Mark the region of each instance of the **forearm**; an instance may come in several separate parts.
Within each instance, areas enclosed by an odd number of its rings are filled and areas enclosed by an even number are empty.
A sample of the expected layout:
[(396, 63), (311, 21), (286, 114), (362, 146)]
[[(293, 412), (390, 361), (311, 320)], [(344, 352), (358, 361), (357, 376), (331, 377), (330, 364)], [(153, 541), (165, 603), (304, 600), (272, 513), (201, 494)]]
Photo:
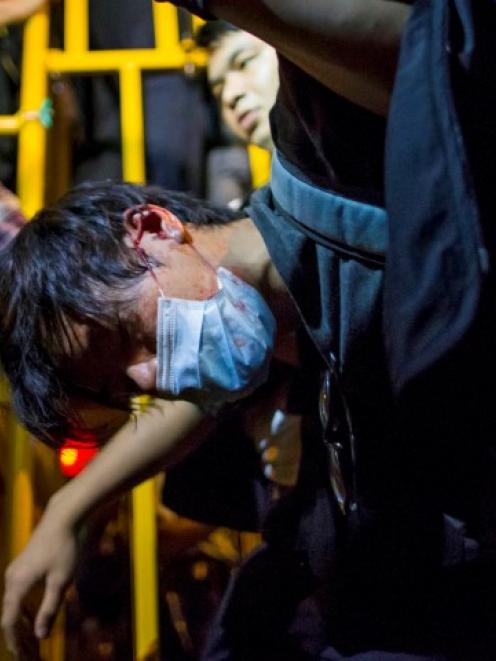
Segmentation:
[(278, 51), (335, 92), (373, 111), (383, 113), (387, 111), (389, 96), (393, 83), (402, 30), (411, 9), (402, 2), (387, 0), (252, 0), (208, 0), (205, 6), (217, 16), (255, 34), (275, 47)]
[(103, 449), (81, 474), (68, 483), (54, 495), (49, 505), (49, 511), (62, 518), (71, 526), (75, 526), (95, 507), (117, 494), (134, 486), (156, 472), (165, 465), (170, 465), (188, 451), (202, 436), (208, 424), (199, 408), (192, 404), (183, 401), (171, 402), (160, 401), (123, 427)]

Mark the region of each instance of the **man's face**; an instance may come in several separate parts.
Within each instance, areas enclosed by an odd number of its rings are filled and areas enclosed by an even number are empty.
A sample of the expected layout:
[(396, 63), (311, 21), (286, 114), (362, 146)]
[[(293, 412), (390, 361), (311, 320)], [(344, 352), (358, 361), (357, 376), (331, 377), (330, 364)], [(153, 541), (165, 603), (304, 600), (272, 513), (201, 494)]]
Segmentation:
[(220, 103), (223, 120), (232, 132), (245, 143), (252, 143), (267, 149), (272, 148), (269, 118), (269, 112), (275, 101), (279, 83), (277, 57), (274, 49), (254, 36), (242, 31), (233, 31), (224, 35), (214, 44), (208, 67), (208, 78), (213, 93)]
[(179, 244), (170, 239), (161, 239), (154, 235), (144, 235), (140, 245), (152, 262), (164, 264), (153, 269), (153, 275), (147, 272), (136, 289), (135, 295), (119, 316), (119, 322), (116, 328), (107, 328), (87, 323), (73, 324), (72, 329), (76, 341), (63, 369), (65, 375), (74, 388), (76, 394), (100, 404), (118, 408), (126, 406), (130, 395), (142, 393), (155, 394), (157, 366), (156, 349), (157, 305), (160, 294), (159, 285), (167, 297), (199, 300), (209, 298), (217, 291), (217, 280), (215, 271), (190, 244)]

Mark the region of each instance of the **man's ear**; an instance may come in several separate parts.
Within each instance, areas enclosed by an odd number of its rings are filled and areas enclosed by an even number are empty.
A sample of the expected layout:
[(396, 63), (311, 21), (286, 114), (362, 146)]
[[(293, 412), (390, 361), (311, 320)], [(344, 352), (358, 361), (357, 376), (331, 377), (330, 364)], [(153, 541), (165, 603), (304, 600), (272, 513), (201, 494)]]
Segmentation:
[(161, 239), (170, 239), (180, 244), (190, 242), (190, 237), (184, 226), (178, 218), (170, 211), (162, 207), (151, 204), (145, 204), (132, 207), (124, 211), (124, 225), (128, 235), (135, 247), (139, 247), (142, 239), (146, 234), (152, 234)]

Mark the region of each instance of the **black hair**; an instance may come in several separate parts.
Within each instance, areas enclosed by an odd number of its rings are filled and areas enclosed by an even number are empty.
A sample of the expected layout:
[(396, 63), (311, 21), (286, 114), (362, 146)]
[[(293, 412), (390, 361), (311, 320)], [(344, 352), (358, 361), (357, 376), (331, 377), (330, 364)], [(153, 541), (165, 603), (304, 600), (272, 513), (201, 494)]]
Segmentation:
[(70, 385), (66, 382), (60, 363), (75, 341), (70, 322), (77, 321), (109, 328), (118, 328), (120, 308), (134, 299), (136, 288), (146, 270), (135, 251), (125, 244), (124, 211), (135, 205), (151, 203), (170, 209), (181, 221), (198, 225), (217, 225), (235, 220), (241, 216), (229, 210), (215, 207), (182, 193), (173, 193), (154, 186), (107, 182), (82, 184), (69, 192), (55, 205), (41, 210), (0, 255), (0, 361), (10, 382), (13, 407), (19, 419), (34, 435), (51, 444), (57, 444), (77, 418), (69, 402)]
[(216, 46), (221, 39), (229, 33), (238, 32), (241, 30), (234, 25), (225, 21), (219, 20), (214, 21), (209, 21), (203, 24), (196, 34), (195, 39), (198, 46), (203, 48), (210, 49)]

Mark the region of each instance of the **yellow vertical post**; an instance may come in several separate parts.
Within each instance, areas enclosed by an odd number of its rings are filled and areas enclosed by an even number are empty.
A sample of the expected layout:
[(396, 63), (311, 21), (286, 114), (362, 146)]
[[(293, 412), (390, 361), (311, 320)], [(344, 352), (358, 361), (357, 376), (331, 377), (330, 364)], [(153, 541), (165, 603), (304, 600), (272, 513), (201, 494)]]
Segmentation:
[(254, 189), (256, 189), (267, 184), (270, 179), (271, 153), (269, 151), (252, 144), (248, 145), (248, 153), (252, 178), (252, 184)]
[(143, 183), (146, 177), (145, 170), (144, 139), (144, 125), (141, 70), (132, 63), (127, 63), (120, 69), (120, 93), (122, 152), (123, 164), (123, 179), (137, 183)]
[[(141, 661), (151, 654), (157, 654), (159, 644), (158, 625), (158, 581), (157, 558), (156, 509), (156, 494), (155, 483), (153, 479), (136, 487), (132, 493), (132, 510), (131, 543), (133, 580), (134, 656), (137, 661)], [(123, 166), (123, 179), (141, 184), (145, 180), (144, 127), (141, 70), (131, 64), (127, 64), (120, 70), (121, 124)]]
[(154, 480), (150, 479), (134, 489), (132, 493), (132, 548), (134, 607), (134, 657), (136, 661), (143, 661), (153, 655), (158, 658), (159, 643), (158, 624), (158, 582), (157, 559), (156, 508), (156, 489)]
[[(30, 475), (30, 456), (28, 442), (22, 429), (17, 425), (13, 415), (8, 410), (9, 395), (5, 380), (0, 375), (0, 403), (4, 408), (3, 432), (6, 436), (1, 440), (6, 442), (0, 444), (4, 453), (2, 470), (5, 481), (6, 490), (2, 505), (2, 512), (4, 516), (1, 522), (2, 543), (0, 547), (0, 570), (2, 574), (0, 578), (0, 590), (3, 590), (3, 574), (7, 563), (24, 545), (30, 533), (33, 519), (33, 504)], [(0, 637), (0, 661), (7, 661), (11, 659)]]
[[(48, 7), (46, 6), (28, 20), (24, 29), (24, 43), (21, 88), (20, 109), (21, 115), (30, 116), (40, 110), (41, 106), (47, 95), (47, 82), (46, 60), (45, 56), (48, 48), (49, 26)], [(20, 129), (18, 150), (18, 192), (24, 212), (29, 219), (43, 204), (45, 185), (46, 131), (38, 119), (24, 121)]]
[(179, 42), (179, 28), (177, 16), (177, 10), (171, 3), (163, 3), (153, 2), (153, 16), (156, 48), (160, 50), (164, 50), (174, 45), (175, 47)]
[(10, 559), (16, 556), (26, 544), (31, 533), (33, 522), (33, 495), (31, 479), (32, 456), (29, 437), (26, 431), (16, 422), (15, 418), (12, 413), (9, 418), (8, 432), (9, 444), (9, 458), (7, 476), (10, 481), (7, 500), (7, 511), (9, 515), (8, 525), (9, 535), (9, 546), (8, 555)]
[(88, 50), (89, 42), (89, 13), (88, 0), (65, 0), (64, 29), (64, 50), (72, 54), (83, 53)]

